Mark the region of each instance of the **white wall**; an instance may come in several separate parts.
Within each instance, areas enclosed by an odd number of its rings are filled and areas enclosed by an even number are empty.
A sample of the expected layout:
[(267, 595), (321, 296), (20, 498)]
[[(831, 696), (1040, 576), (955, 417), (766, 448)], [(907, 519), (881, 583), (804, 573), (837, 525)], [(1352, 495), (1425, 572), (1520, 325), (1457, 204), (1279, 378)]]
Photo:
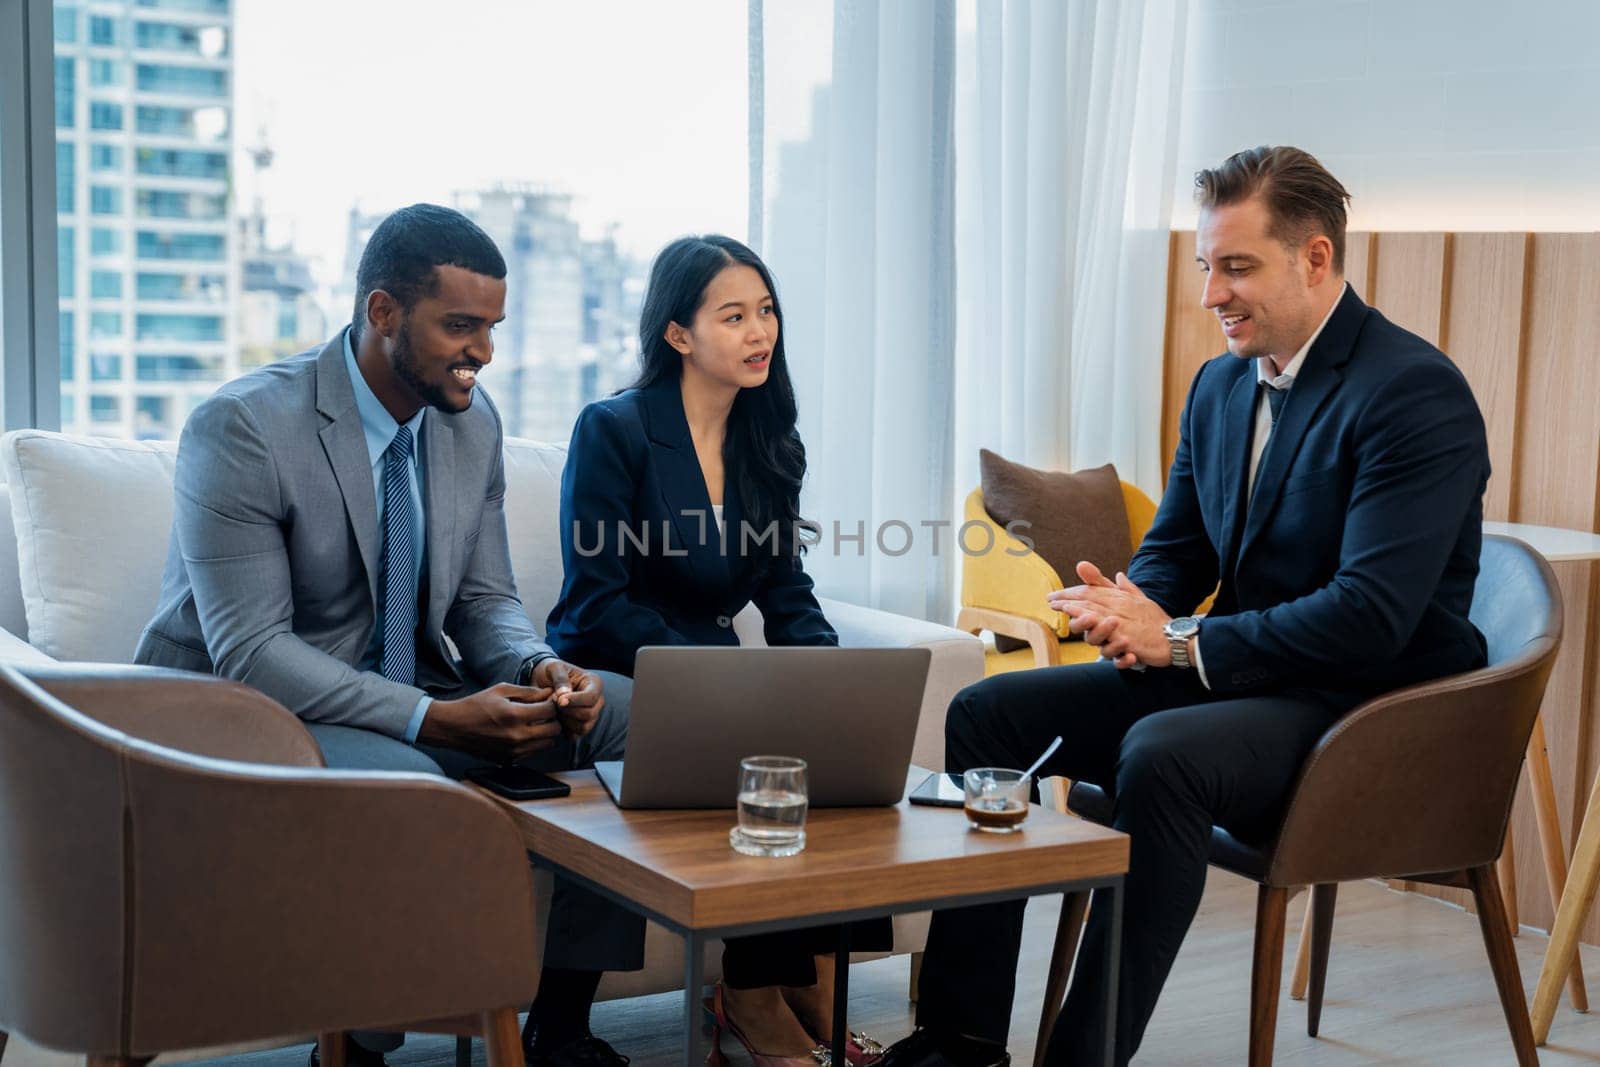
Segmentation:
[(1263, 144), (1295, 144), (1317, 155), (1353, 194), (1351, 228), (1396, 230), (1600, 230), (1600, 0), (1192, 0), (1183, 97), (1174, 227), (1193, 226), (1193, 173), (1242, 148)]

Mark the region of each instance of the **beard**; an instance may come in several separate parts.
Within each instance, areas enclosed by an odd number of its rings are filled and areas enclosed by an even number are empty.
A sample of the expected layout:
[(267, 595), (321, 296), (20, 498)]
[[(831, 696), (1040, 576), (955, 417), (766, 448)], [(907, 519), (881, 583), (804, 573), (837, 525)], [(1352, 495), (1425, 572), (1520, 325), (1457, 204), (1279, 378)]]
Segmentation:
[(395, 340), (390, 360), (396, 375), (428, 406), (453, 414), (467, 410), (471, 404), (471, 393), (464, 404), (447, 393), (441, 385), (429, 381), (423, 376), (419, 360), (412, 344), (408, 318), (402, 324)]

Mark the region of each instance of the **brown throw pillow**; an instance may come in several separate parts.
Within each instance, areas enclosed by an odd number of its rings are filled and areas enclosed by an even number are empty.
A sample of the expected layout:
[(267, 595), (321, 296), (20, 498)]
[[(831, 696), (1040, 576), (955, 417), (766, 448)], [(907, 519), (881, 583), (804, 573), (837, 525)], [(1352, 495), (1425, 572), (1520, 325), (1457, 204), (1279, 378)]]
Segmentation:
[(1113, 464), (1071, 473), (1040, 470), (1009, 461), (988, 450), (980, 450), (981, 487), (985, 509), (1001, 528), (1012, 522), (1032, 523), (1017, 532), (1033, 542), (1036, 553), (1051, 565), (1066, 586), (1078, 584), (1075, 568), (1079, 560), (1090, 560), (1109, 578), (1126, 569), (1131, 559), (1130, 532), (1121, 484)]

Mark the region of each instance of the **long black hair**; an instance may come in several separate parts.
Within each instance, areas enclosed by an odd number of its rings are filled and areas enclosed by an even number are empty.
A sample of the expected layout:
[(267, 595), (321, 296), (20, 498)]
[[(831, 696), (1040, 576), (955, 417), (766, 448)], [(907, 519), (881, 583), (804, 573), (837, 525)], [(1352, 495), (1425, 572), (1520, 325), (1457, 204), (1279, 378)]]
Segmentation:
[(730, 412), (723, 447), (723, 460), (748, 522), (762, 536), (774, 521), (778, 525), (778, 556), (792, 559), (798, 550), (796, 524), (800, 521), (798, 498), (806, 467), (805, 449), (796, 431), (797, 407), (786, 359), (782, 312), (773, 278), (763, 261), (745, 244), (723, 235), (681, 237), (668, 245), (654, 258), (640, 320), (641, 370), (633, 388), (646, 388), (665, 380), (678, 381), (683, 371), (682, 355), (664, 339), (669, 324), (691, 325), (713, 279), (728, 266), (745, 265), (757, 271), (770, 294), (779, 332), (764, 384), (739, 390)]

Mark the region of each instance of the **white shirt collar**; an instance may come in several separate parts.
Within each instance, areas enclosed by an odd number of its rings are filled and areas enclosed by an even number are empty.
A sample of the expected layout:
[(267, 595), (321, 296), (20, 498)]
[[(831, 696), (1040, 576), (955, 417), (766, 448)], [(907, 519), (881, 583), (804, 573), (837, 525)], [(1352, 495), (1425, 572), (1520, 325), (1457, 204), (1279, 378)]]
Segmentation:
[(1276, 374), (1271, 359), (1265, 356), (1256, 358), (1258, 382), (1265, 382), (1275, 389), (1284, 389), (1292, 385), (1310, 349), (1326, 326), (1332, 315), (1342, 301), (1348, 282), (1340, 289), (1340, 295), (1316, 329), (1286, 366), (1282, 374)]

